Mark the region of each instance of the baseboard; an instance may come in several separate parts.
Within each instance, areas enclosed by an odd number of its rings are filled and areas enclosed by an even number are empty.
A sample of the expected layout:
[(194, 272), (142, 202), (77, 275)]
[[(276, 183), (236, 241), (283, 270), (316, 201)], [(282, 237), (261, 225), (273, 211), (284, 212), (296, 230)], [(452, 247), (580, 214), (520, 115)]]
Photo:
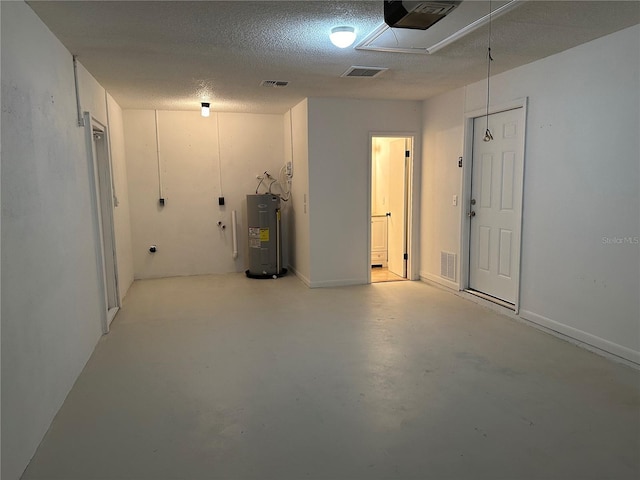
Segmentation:
[(419, 277), (422, 281), (437, 288), (442, 288), (470, 301), (484, 306), (513, 319), (525, 322), (530, 325), (595, 353), (625, 364), (633, 368), (640, 369), (640, 352), (631, 349), (561, 323), (533, 312), (521, 309), (518, 314), (503, 307), (460, 290), (457, 284), (433, 274), (422, 272)]
[(533, 312), (521, 309), (518, 316), (527, 321), (541, 326), (552, 331), (574, 340), (581, 346), (597, 353), (603, 352), (609, 356), (619, 357), (621, 359), (626, 360), (635, 365), (629, 365), (636, 368), (640, 367), (640, 352), (628, 348), (572, 327), (563, 324)]
[(347, 286), (362, 285), (366, 285), (368, 281), (364, 281), (361, 279), (343, 279), (339, 280), (317, 281), (312, 281), (309, 288), (315, 288), (338, 287)]
[(458, 292), (460, 289), (458, 284), (449, 280), (443, 278), (439, 276), (428, 273), (422, 272), (419, 276), (421, 281), (424, 281), (425, 283), (436, 284), (439, 286), (443, 286), (456, 292)]
[(289, 265), (288, 269), (308, 287), (311, 288), (311, 283), (309, 279), (298, 271), (293, 267)]

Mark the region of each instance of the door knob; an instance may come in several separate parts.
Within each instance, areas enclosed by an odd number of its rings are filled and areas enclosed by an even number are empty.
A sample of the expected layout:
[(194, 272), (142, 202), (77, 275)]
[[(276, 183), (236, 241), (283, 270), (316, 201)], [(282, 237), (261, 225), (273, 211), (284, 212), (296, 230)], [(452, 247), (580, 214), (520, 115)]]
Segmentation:
[(468, 217), (473, 217), (477, 214), (476, 213), (475, 211), (471, 211), (468, 213)]

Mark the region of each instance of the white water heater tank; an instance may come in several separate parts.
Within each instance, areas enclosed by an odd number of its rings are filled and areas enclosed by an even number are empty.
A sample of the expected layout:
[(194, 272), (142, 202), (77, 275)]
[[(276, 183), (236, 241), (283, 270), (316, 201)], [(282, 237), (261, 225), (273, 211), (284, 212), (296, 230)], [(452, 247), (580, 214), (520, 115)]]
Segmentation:
[(287, 271), (282, 268), (281, 235), (281, 221), (280, 196), (271, 194), (249, 194), (247, 198), (248, 252), (249, 250), (249, 268), (246, 272), (247, 276), (253, 278), (269, 278), (282, 275)]

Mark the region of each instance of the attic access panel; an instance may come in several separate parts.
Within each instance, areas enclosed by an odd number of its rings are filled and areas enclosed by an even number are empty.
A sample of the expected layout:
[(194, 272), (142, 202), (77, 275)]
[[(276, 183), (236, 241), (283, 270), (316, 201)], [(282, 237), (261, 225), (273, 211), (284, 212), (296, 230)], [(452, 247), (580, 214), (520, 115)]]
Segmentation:
[(385, 23), (391, 27), (406, 28), (425, 30), (441, 20), (460, 4), (462, 0), (432, 0), (422, 1), (386, 0), (384, 3), (384, 17)]
[[(383, 23), (361, 41), (354, 49), (360, 50), (405, 53), (432, 54), (459, 36), (469, 33), (488, 22), (489, 14), (489, 1), (477, 1), (465, 0), (441, 20), (425, 30), (420, 30), (404, 28), (391, 28)], [(494, 19), (520, 4), (520, 0), (491, 0), (492, 15), (490, 18)]]

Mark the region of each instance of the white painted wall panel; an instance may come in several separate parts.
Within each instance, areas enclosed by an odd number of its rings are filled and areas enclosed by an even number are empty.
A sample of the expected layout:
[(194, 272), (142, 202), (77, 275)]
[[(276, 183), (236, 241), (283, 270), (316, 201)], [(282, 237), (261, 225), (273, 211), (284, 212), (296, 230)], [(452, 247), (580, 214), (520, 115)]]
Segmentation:
[[(309, 112), (309, 185), (311, 221), (310, 230), (311, 286), (319, 286), (368, 283), (369, 259), (367, 242), (370, 219), (368, 215), (369, 191), (370, 133), (404, 133), (415, 132), (417, 136), (421, 129), (421, 111), (419, 102), (405, 101), (375, 101), (329, 98), (309, 98), (308, 102)], [(420, 164), (420, 139), (416, 138), (414, 163)]]
[[(284, 119), (286, 132), (285, 149), (289, 158), (293, 158), (293, 174), (291, 199), (287, 206), (289, 217), (289, 228), (292, 233), (290, 239), (291, 250), (290, 254), (291, 266), (299, 278), (308, 285), (310, 284), (310, 247), (309, 192), (308, 100), (303, 100), (286, 114)], [(291, 145), (291, 137), (293, 137), (293, 149)]]
[(2, 82), (2, 259), (2, 312), (2, 479), (10, 480), (18, 479), (92, 351), (101, 334), (100, 315), (102, 304), (90, 186), (91, 182), (85, 148), (84, 128), (78, 128), (71, 55), (24, 2), (1, 2)]
[(114, 209), (114, 217), (115, 241), (116, 246), (119, 290), (121, 302), (133, 281), (133, 258), (131, 240), (131, 233), (130, 212), (127, 171), (125, 149), (123, 118), (122, 111), (120, 107), (111, 96), (107, 94), (110, 141), (113, 176), (113, 183), (117, 204)]
[[(635, 26), (492, 78), (492, 103), (497, 105), (523, 97), (529, 98), (526, 140), (522, 264), (521, 314), (528, 318), (567, 334), (618, 354), (640, 361), (640, 268), (640, 246), (634, 240), (640, 236), (640, 145), (637, 140), (640, 129), (640, 59), (637, 53), (640, 26)], [(450, 194), (460, 190), (461, 178), (448, 151), (461, 151), (463, 136), (462, 100), (467, 112), (483, 108), (486, 97), (486, 82), (479, 82), (424, 103), (425, 122), (423, 187), (429, 200), (423, 200), (423, 235), (421, 246), (427, 255), (422, 264), (424, 276), (430, 278), (437, 273), (432, 254), (441, 250), (459, 251), (459, 233), (447, 216), (455, 209), (449, 206)], [(456, 132), (440, 145), (433, 145), (452, 131)], [(434, 232), (439, 227), (442, 237)], [(616, 238), (629, 240), (616, 243)]]
[(80, 96), (80, 100), (82, 112), (89, 111), (94, 118), (104, 125), (107, 125), (107, 108), (105, 98), (105, 90), (97, 81), (86, 69), (82, 64), (79, 58), (77, 63), (78, 69), (78, 85)]
[[(246, 195), (255, 192), (257, 184), (256, 176), (266, 171), (275, 176), (284, 163), (283, 128), (282, 115), (265, 115), (220, 113), (204, 119), (198, 111), (158, 111), (158, 126), (165, 207), (158, 205), (159, 195), (155, 119), (154, 111), (124, 110), (124, 123), (135, 278), (144, 278), (246, 271)], [(237, 259), (232, 259), (231, 210), (237, 210), (239, 255)], [(218, 117), (220, 121), (220, 158), (222, 163), (219, 167), (217, 125)], [(156, 245), (158, 251), (154, 255), (149, 253), (149, 245)], [(225, 196), (225, 206), (218, 206), (219, 195)], [(223, 231), (217, 226), (218, 220), (227, 226)]]
[[(420, 277), (435, 281), (440, 281), (441, 252), (456, 252), (459, 259), (460, 214), (467, 206), (463, 205), (461, 193), (462, 169), (458, 167), (458, 159), (463, 153), (463, 139), (464, 89), (457, 89), (423, 103), (423, 138), (421, 190), (420, 241)], [(458, 197), (458, 203), (454, 206), (452, 200), (454, 194)], [(459, 266), (454, 277), (459, 279)]]

